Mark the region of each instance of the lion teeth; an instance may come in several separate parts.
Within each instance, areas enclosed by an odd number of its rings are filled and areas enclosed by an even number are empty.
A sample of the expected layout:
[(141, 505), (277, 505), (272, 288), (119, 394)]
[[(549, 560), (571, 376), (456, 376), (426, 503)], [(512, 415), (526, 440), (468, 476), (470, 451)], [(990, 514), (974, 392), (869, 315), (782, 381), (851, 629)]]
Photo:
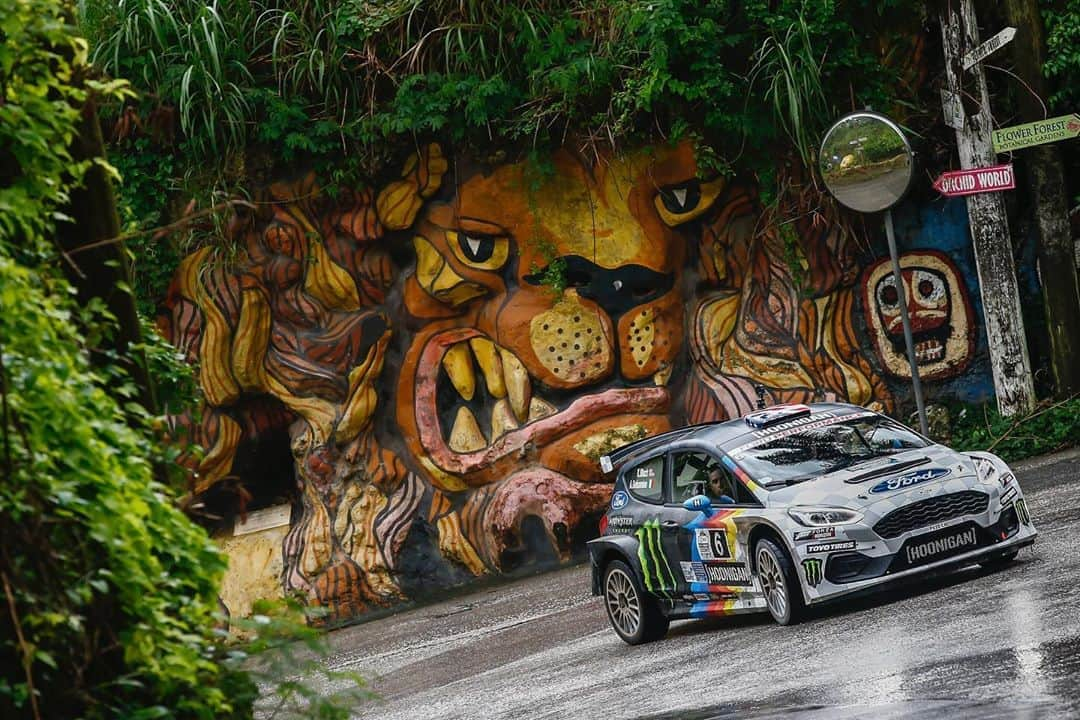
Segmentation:
[(519, 424), (514, 416), (513, 412), (507, 399), (500, 399), (495, 405), (492, 412), (491, 425), (492, 440), (495, 440), (507, 433), (518, 428)]
[(546, 402), (535, 396), (529, 403), (529, 422), (553, 415), (559, 411), (555, 406), (548, 402)]
[(503, 369), (497, 348), (493, 342), (487, 338), (477, 337), (469, 340), (469, 344), (484, 377), (488, 393), (496, 398), (502, 398), (506, 396), (506, 387), (503, 376)]
[(487, 441), (480, 429), (476, 418), (468, 408), (463, 406), (458, 409), (455, 421), (450, 435), (449, 446), (453, 451), (460, 453), (472, 452), (483, 449), (487, 445)]
[(673, 371), (673, 365), (670, 364), (659, 371), (655, 373), (653, 377), (654, 385), (662, 387), (667, 385)]
[(471, 353), (467, 344), (463, 342), (452, 346), (447, 350), (442, 359), (442, 364), (455, 388), (461, 397), (467, 401), (472, 400), (475, 392), (476, 378)]
[(527, 371), (521, 362), (514, 354), (503, 348), (498, 348), (502, 363), (504, 379), (511, 408), (515, 416), (519, 422), (525, 422), (528, 416), (531, 394), (531, 385)]

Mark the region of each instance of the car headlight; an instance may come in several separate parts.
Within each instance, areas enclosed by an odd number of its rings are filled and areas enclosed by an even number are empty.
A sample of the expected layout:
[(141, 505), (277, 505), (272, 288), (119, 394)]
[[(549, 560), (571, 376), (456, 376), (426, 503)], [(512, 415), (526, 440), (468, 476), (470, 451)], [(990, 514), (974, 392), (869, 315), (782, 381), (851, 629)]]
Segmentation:
[(832, 507), (809, 507), (802, 506), (789, 509), (788, 514), (791, 518), (803, 526), (812, 527), (818, 527), (834, 525), (845, 525), (859, 522), (864, 516), (860, 513), (849, 509)]
[(983, 483), (987, 483), (997, 480), (1002, 487), (1007, 486), (1015, 480), (1015, 476), (1007, 468), (1002, 461), (995, 462), (991, 457), (971, 456), (975, 466), (978, 480)]

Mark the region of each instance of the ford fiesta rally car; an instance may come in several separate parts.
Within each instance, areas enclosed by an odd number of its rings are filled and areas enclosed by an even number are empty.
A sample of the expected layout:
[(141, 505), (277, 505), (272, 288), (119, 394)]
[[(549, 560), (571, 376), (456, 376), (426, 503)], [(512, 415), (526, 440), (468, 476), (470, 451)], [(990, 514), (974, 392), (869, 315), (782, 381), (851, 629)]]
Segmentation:
[(664, 637), (670, 620), (768, 610), (781, 625), (797, 621), (805, 607), (887, 583), (892, 580), (966, 564), (1005, 565), (1037, 538), (1019, 484), (1005, 462), (986, 452), (959, 453), (932, 442), (890, 418), (854, 405), (824, 403), (773, 407), (733, 421), (688, 427), (631, 443), (600, 459), (604, 472), (617, 472), (609, 510), (601, 521), (601, 536), (589, 543), (593, 595), (601, 595), (614, 631), (632, 645)]

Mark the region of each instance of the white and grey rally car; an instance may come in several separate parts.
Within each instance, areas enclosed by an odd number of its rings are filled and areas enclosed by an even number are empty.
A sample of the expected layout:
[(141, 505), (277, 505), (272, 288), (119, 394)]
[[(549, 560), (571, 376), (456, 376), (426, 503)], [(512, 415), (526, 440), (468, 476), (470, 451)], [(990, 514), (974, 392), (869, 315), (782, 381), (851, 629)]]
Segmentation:
[(601, 521), (601, 537), (589, 542), (593, 593), (602, 596), (612, 627), (625, 642), (635, 644), (663, 637), (671, 620), (767, 610), (781, 625), (797, 621), (806, 606), (863, 591), (898, 579), (975, 563), (989, 566), (1006, 564), (1037, 537), (1016, 477), (1001, 459), (985, 452), (960, 453), (933, 442), (892, 419), (858, 406), (834, 403), (775, 406), (735, 420), (683, 428), (632, 443), (600, 459), (604, 472), (616, 474), (610, 507)]

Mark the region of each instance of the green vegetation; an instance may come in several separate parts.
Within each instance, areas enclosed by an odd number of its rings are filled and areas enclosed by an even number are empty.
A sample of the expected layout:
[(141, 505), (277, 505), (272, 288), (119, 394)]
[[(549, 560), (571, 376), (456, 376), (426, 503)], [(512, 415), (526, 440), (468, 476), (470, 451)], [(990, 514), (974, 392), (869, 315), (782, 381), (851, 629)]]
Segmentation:
[(958, 407), (952, 410), (951, 444), (958, 450), (978, 450), (994, 452), (1009, 462), (1062, 449), (1080, 444), (1080, 396), (1054, 403), (1044, 401), (1029, 416), (1004, 418), (991, 405)]
[(1075, 112), (1080, 105), (1080, 0), (1055, 0), (1046, 3), (1043, 12), (1047, 35), (1047, 56), (1044, 65), (1044, 74), (1057, 85), (1057, 91), (1051, 96), (1050, 101), (1056, 108), (1055, 112)]
[[(314, 169), (329, 192), (379, 174), (400, 148), (430, 137), (481, 161), (498, 162), (567, 142), (590, 150), (690, 137), (705, 173), (740, 171), (758, 175), (771, 198), (802, 191), (787, 181), (784, 168), (792, 158), (807, 163), (826, 124), (844, 111), (869, 105), (884, 109), (916, 103), (897, 78), (906, 71), (904, 53), (889, 51), (908, 29), (917, 33), (922, 9), (897, 0), (709, 0), (529, 0), (511, 3), (450, 0), (258, 0), (251, 2), (184, 0), (86, 0), (81, 18), (97, 66), (109, 75), (132, 79), (139, 99), (111, 108), (119, 154), (151, 158), (119, 160), (129, 230), (152, 227), (170, 192), (180, 207), (194, 197), (202, 209), (220, 203), (225, 188), (249, 187), (287, 170)], [(175, 263), (171, 249), (142, 239), (134, 245), (136, 290), (145, 310)]]
[[(318, 633), (298, 623), (296, 605), (251, 620), (255, 636), (246, 653), (229, 642), (219, 623), (217, 592), (226, 561), (205, 533), (176, 507), (172, 489), (155, 479), (155, 470), (170, 460), (152, 429), (157, 421), (136, 400), (141, 394), (124, 368), (131, 365), (109, 345), (116, 324), (100, 298), (77, 304), (55, 243), (56, 226), (93, 163), (73, 161), (70, 151), (83, 113), (92, 113), (93, 101), (123, 96), (124, 84), (88, 81), (87, 46), (69, 23), (72, 8), (57, 0), (14, 0), (0, 5), (0, 280), (0, 667), (0, 716), (7, 718), (251, 718), (259, 684), (269, 685), (267, 710), (275, 717), (348, 717), (347, 707), (366, 695), (349, 675), (321, 673), (345, 688), (341, 693), (322, 699), (304, 680), (317, 670)], [(153, 333), (131, 355), (145, 357), (165, 405), (190, 403), (193, 380), (172, 349)], [(292, 645), (297, 640), (307, 643), (307, 655), (298, 659)]]

